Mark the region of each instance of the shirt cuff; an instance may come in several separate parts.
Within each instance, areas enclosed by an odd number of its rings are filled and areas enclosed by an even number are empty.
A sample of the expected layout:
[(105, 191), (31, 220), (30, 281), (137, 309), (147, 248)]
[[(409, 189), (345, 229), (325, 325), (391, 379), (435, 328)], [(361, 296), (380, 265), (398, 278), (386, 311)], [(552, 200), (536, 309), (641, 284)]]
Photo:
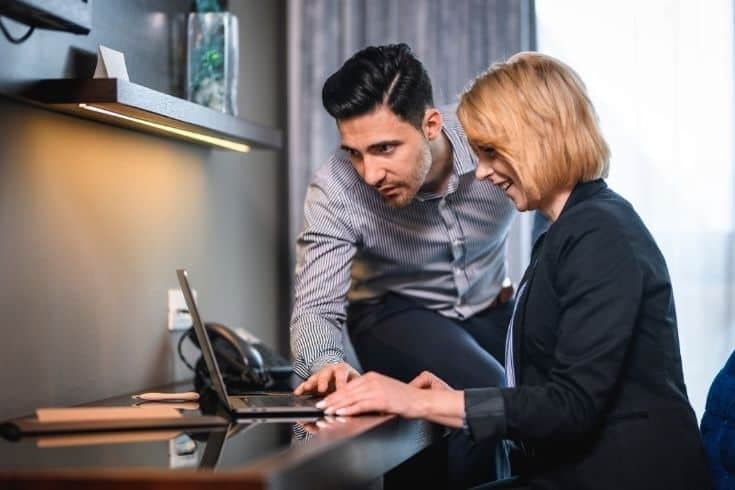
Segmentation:
[(476, 441), (488, 438), (503, 438), (506, 434), (505, 403), (500, 388), (492, 387), (488, 388), (465, 389), (465, 418), (471, 437)]
[(328, 365), (337, 363), (344, 362), (343, 357), (338, 355), (330, 354), (317, 358), (312, 364), (310, 368), (310, 373), (314, 374), (320, 370), (324, 367)]

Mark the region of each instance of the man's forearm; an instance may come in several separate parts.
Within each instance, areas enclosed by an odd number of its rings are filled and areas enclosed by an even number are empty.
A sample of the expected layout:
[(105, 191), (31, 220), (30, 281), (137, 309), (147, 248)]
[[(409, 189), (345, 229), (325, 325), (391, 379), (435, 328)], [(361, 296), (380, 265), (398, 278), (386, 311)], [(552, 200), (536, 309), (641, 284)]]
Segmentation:
[(292, 320), (291, 331), (291, 347), (294, 358), (294, 372), (300, 377), (304, 379), (326, 365), (344, 361), (344, 352), (341, 329), (319, 315), (313, 314), (311, 315), (301, 315)]

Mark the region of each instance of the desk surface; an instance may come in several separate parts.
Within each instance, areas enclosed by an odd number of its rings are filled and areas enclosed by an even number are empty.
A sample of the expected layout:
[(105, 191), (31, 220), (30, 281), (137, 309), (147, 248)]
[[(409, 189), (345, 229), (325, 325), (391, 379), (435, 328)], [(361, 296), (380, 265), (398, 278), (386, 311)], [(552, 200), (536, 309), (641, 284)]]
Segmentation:
[[(120, 432), (116, 433), (30, 437), (14, 442), (0, 440), (0, 488), (120, 488), (135, 484), (143, 485), (147, 488), (203, 488), (217, 482), (218, 490), (260, 488), (278, 489), (295, 488), (346, 488), (364, 486), (441, 440), (444, 432), (442, 428), (426, 422), (406, 420), (390, 416), (365, 416), (332, 421), (313, 435), (306, 432), (302, 424), (286, 421), (243, 420), (228, 427), (209, 430)], [(130, 405), (130, 398), (126, 396), (99, 403), (110, 406)]]

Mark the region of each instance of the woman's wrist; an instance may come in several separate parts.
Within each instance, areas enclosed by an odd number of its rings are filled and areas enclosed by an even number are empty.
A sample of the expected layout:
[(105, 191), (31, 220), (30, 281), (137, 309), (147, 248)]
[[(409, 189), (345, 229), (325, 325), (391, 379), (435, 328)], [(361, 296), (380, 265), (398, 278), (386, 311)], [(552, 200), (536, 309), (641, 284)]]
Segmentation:
[(420, 418), (427, 419), (433, 416), (436, 408), (434, 405), (435, 402), (432, 390), (428, 389), (417, 389), (417, 393), (414, 399), (415, 405), (415, 413), (410, 414), (415, 418)]
[(461, 427), (465, 413), (464, 404), (464, 391), (460, 390), (421, 390), (419, 400), (417, 417), (437, 421), (453, 427)]

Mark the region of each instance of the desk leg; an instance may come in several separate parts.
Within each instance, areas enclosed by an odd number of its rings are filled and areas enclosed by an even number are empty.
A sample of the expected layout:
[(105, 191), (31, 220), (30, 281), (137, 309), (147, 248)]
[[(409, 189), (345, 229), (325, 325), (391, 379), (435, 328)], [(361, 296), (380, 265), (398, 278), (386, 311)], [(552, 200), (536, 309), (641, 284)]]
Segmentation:
[(448, 477), (447, 464), (448, 460), (447, 443), (447, 438), (443, 437), (438, 441), (423, 450), (385, 474), (383, 489), (388, 490), (411, 489), (430, 489), (447, 488)]

